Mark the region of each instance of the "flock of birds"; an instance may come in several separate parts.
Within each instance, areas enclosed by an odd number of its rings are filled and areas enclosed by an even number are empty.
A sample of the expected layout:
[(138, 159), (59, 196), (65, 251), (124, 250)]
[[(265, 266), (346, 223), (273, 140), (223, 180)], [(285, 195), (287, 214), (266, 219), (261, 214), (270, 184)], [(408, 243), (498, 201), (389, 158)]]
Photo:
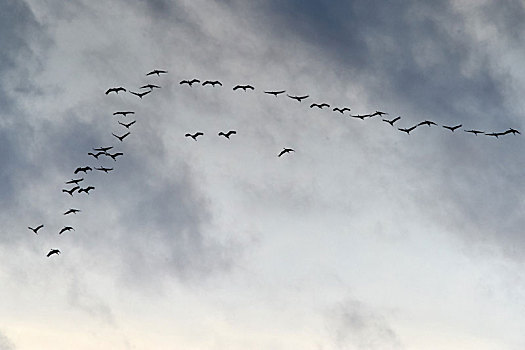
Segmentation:
[[(107, 89), (104, 95), (117, 94), (127, 92), (141, 99), (162, 86), (149, 83), (139, 87), (139, 91), (132, 91), (120, 86)], [(95, 187), (91, 185), (84, 186), (84, 177), (78, 177), (64, 183), (73, 187), (62, 189), (62, 192), (72, 197), (76, 194), (84, 193), (88, 195)], [(123, 152), (111, 152), (115, 146), (107, 146), (103, 147), (94, 147), (87, 154), (97, 160), (101, 157), (107, 157), (116, 162), (118, 157), (123, 156)], [(389, 113), (377, 111), (367, 114), (346, 114), (346, 116), (362, 120), (369, 118), (379, 117), (384, 122), (389, 124), (393, 127), (401, 119), (400, 115), (392, 119), (382, 118)], [(464, 132), (476, 135), (480, 134), (497, 138), (510, 134), (521, 134), (518, 130), (510, 128), (504, 131), (488, 133), (478, 129), (463, 129)], [(113, 171), (114, 167), (103, 167), (79, 166), (74, 171), (75, 176), (81, 173), (85, 175), (94, 170), (106, 173)], [(194, 84), (214, 87), (223, 85), (219, 80), (202, 82), (198, 79), (180, 81), (180, 85), (187, 85), (192, 88)], [(398, 130), (408, 135), (417, 128), (421, 126), (439, 126), (436, 122), (429, 120), (424, 120), (410, 127), (399, 127)], [(131, 134), (130, 128), (135, 124), (136, 120), (127, 123), (119, 120), (118, 124), (125, 128), (126, 132), (119, 135), (112, 132), (112, 136), (122, 142)], [(344, 114), (351, 111), (350, 107), (332, 107), (327, 103), (311, 103), (308, 108), (332, 108), (333, 112)], [(233, 91), (241, 90), (245, 92), (255, 90), (254, 86), (246, 84), (244, 85), (234, 85)], [(205, 135), (201, 130), (191, 133), (186, 133), (185, 137), (197, 141), (198, 137)], [(311, 97), (308, 95), (295, 95), (285, 94), (289, 98), (300, 102)], [(231, 136), (237, 134), (237, 130), (230, 130), (226, 132), (221, 131), (217, 134), (229, 140)], [(156, 69), (146, 74), (146, 76), (159, 76), (169, 73), (165, 70)], [(263, 93), (277, 97), (286, 93), (286, 90), (270, 90)], [(454, 132), (463, 126), (461, 123), (456, 125), (441, 125), (445, 129)], [(116, 111), (112, 115), (125, 117), (136, 113), (133, 111)], [(44, 228), (44, 223), (34, 227), (28, 226), (28, 229), (38, 235), (39, 231)], [(59, 230), (58, 235), (76, 230), (71, 226), (64, 226)], [(70, 208), (62, 214), (67, 216), (81, 212), (81, 209)], [(295, 150), (291, 148), (285, 147), (277, 154), (278, 158)], [(50, 257), (62, 253), (59, 249), (54, 248), (49, 250), (46, 256)]]

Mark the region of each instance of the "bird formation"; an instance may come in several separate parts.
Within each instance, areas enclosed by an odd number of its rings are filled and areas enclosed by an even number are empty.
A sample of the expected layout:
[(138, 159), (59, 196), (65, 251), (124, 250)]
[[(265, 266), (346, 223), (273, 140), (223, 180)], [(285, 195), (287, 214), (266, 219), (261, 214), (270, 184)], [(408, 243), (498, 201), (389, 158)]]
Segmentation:
[[(396, 128), (397, 124), (402, 118), (398, 116), (392, 119), (383, 118), (388, 112), (377, 111), (367, 114), (344, 114), (351, 111), (351, 107), (333, 107), (332, 111), (348, 117), (363, 120), (379, 117), (384, 122)], [(105, 92), (105, 96), (113, 93), (117, 95), (121, 92), (127, 92), (141, 99), (162, 86), (149, 83), (139, 87), (140, 90), (149, 89), (145, 91), (132, 91), (121, 86), (109, 88)], [(64, 183), (73, 187), (62, 189), (62, 192), (72, 197), (76, 194), (84, 193), (89, 195), (90, 191), (95, 190), (95, 186), (89, 185), (82, 187), (85, 179), (81, 177), (72, 179)], [(110, 153), (114, 146), (92, 148), (87, 154), (98, 161), (105, 158), (110, 158), (115, 162), (119, 156), (124, 156), (123, 152)], [(484, 135), (496, 138), (510, 134), (514, 135), (522, 133), (512, 127), (504, 131), (496, 132), (487, 132), (475, 129), (463, 129), (464, 132), (476, 135)], [(187, 85), (191, 88), (195, 84), (200, 84), (201, 86), (222, 87), (222, 82), (215, 80), (206, 80), (201, 83), (200, 79), (193, 78), (179, 81), (180, 86)], [(115, 170), (111, 167), (83, 165), (78, 167), (73, 171), (75, 175), (79, 173), (86, 175), (94, 170), (107, 174)], [(397, 127), (397, 130), (408, 135), (421, 126), (434, 127), (439, 125), (435, 122), (430, 120), (424, 120), (411, 126)], [(136, 120), (125, 122), (118, 119), (117, 124), (125, 128), (126, 133), (120, 134), (112, 133), (110, 134), (122, 143), (131, 133), (130, 128), (136, 124)], [(309, 105), (309, 109), (330, 109), (331, 105), (325, 102), (319, 103), (314, 102)], [(204, 131), (187, 132), (184, 137), (197, 141), (200, 136), (204, 136)], [(234, 86), (232, 90), (254, 91), (255, 87), (249, 84), (239, 84)], [(309, 94), (299, 95), (286, 94), (287, 97), (300, 103), (304, 100), (310, 98)], [(115, 111), (112, 116), (127, 118), (136, 113), (133, 111)], [(236, 130), (219, 131), (218, 136), (230, 140), (230, 136), (238, 134)], [(169, 72), (165, 70), (155, 69), (145, 75), (159, 77)], [(284, 147), (277, 155), (278, 159), (292, 153), (295, 149)], [(264, 93), (276, 97), (286, 93), (286, 90), (265, 90)], [(440, 125), (453, 133), (464, 125), (457, 124), (455, 125)], [(62, 213), (66, 217), (82, 212), (80, 209), (71, 208)], [(66, 225), (58, 231), (59, 235), (71, 231), (75, 231), (74, 227)], [(37, 236), (39, 231), (44, 228), (44, 223), (35, 227), (27, 226)], [(52, 248), (45, 256), (50, 257), (61, 253), (60, 249)]]

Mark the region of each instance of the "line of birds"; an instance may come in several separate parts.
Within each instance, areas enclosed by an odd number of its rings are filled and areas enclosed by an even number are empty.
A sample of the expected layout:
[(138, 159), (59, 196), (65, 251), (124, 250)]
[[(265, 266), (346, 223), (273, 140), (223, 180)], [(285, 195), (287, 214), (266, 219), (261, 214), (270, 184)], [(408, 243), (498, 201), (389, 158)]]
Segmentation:
[[(140, 98), (141, 98), (162, 87), (154, 84), (149, 83), (138, 88), (141, 90), (150, 89), (138, 92), (129, 90), (121, 86), (109, 88), (105, 92), (106, 96), (111, 93), (128, 92)], [(75, 186), (61, 190), (72, 197), (76, 193), (85, 193), (89, 195), (90, 191), (96, 188), (91, 185), (82, 188), (80, 184), (85, 178), (76, 178), (64, 183)], [(112, 158), (115, 162), (119, 156), (123, 156), (122, 152), (109, 153), (115, 147), (111, 146), (104, 147), (92, 148), (93, 152), (88, 152), (87, 154), (98, 160), (102, 156)], [(348, 117), (364, 120), (368, 118), (379, 117), (385, 122), (389, 124), (393, 127), (401, 118), (400, 116), (390, 119), (381, 118), (389, 113), (377, 111), (367, 114), (347, 114)], [(464, 130), (464, 132), (471, 133), (475, 135), (482, 134), (496, 138), (509, 134), (517, 135), (521, 133), (513, 127), (501, 132), (493, 132), (487, 133), (483, 131), (475, 129)], [(207, 80), (201, 83), (200, 79), (192, 79), (190, 80), (181, 80), (179, 84), (191, 87), (195, 84), (200, 84), (203, 86), (224, 86), (219, 80)], [(86, 174), (94, 169), (107, 174), (115, 169), (102, 166), (96, 167), (82, 166), (76, 168), (73, 173), (75, 174), (82, 173)], [(438, 126), (438, 124), (430, 120), (424, 120), (410, 127), (399, 127), (398, 130), (409, 135), (412, 131), (421, 126)], [(242, 90), (245, 92), (255, 90), (255, 87), (249, 84), (238, 84), (233, 87), (233, 91)], [(331, 108), (330, 104), (325, 102), (321, 103), (312, 103), (309, 105), (310, 109), (316, 108), (318, 109)], [(289, 98), (300, 102), (311, 97), (308, 95), (295, 95), (285, 94)], [(231, 136), (237, 134), (237, 130), (230, 130), (226, 132), (220, 131), (217, 136), (222, 136), (229, 140)], [(197, 137), (205, 135), (201, 130), (193, 133), (186, 133), (185, 137), (190, 138), (197, 142)], [(333, 107), (332, 111), (345, 115), (346, 112), (351, 112), (351, 108), (347, 107)], [(120, 135), (113, 133), (111, 134), (122, 143), (132, 132), (128, 131)], [(263, 92), (269, 95), (278, 96), (286, 93), (286, 90), (268, 90)], [(118, 124), (129, 130), (136, 122), (136, 120), (125, 122), (118, 120)], [(461, 123), (456, 125), (442, 125), (442, 127), (454, 133), (455, 131), (463, 126)], [(136, 113), (133, 111), (116, 111), (112, 115), (125, 117)], [(155, 69), (145, 75), (148, 76), (167, 74), (166, 70)], [(277, 158), (289, 153), (296, 151), (292, 148), (285, 147), (278, 153)], [(63, 213), (64, 216), (81, 212), (81, 209), (70, 208)], [(27, 227), (37, 235), (40, 230), (45, 227), (43, 223), (33, 228), (29, 226)], [(53, 248), (47, 253), (47, 257), (61, 254), (59, 249)], [(57, 233), (60, 235), (65, 232), (76, 230), (71, 226), (65, 226)]]

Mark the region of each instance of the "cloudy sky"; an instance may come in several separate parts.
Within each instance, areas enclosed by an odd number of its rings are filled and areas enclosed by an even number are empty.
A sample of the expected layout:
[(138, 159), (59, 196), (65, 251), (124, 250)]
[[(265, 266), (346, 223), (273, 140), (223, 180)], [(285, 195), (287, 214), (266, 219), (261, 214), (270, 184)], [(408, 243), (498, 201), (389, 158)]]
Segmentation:
[[(436, 349), (516, 350), (525, 348), (525, 244), (523, 136), (508, 134), (498, 138), (464, 132), (473, 128), (488, 133), (523, 128), (525, 75), (525, 2), (516, 0), (399, 1), (243, 0), (158, 0), (72, 1), (0, 0), (0, 350), (183, 349), (254, 350), (321, 349), (397, 350)], [(96, 170), (81, 177), (96, 189), (88, 194), (63, 194), (77, 166), (114, 167), (108, 175)], [(353, 115), (384, 111), (401, 118), (393, 127), (376, 117), (361, 120), (331, 111), (334, 106), (349, 106)], [(141, 99), (129, 93), (104, 95), (107, 88), (121, 86), (134, 92), (147, 82), (162, 86)], [(105, 145), (125, 154), (115, 160), (102, 156), (97, 160), (86, 153)], [(262, 93), (268, 90), (284, 90), (291, 95), (310, 95), (303, 103)], [(182, 79), (220, 80), (224, 86), (179, 85)], [(439, 126), (420, 126), (408, 135), (396, 129), (411, 127), (427, 119)], [(136, 121), (123, 143), (110, 134), (123, 135), (127, 129), (117, 123)], [(253, 84), (255, 91), (231, 90), (237, 84)], [(308, 108), (314, 102), (328, 102), (331, 109)], [(196, 142), (183, 135), (198, 131), (205, 132)], [(145, 76), (155, 68), (169, 71), (161, 76)], [(216, 133), (236, 129), (229, 141)], [(112, 116), (120, 110), (135, 111), (134, 116)], [(277, 157), (283, 147), (293, 148), (296, 152)], [(82, 210), (78, 214), (62, 215), (69, 207)], [(45, 224), (37, 235), (26, 228)], [(454, 133), (441, 126), (462, 124)], [(75, 230), (58, 235), (63, 226), (73, 226)], [(60, 249), (61, 255), (45, 256), (53, 248)]]

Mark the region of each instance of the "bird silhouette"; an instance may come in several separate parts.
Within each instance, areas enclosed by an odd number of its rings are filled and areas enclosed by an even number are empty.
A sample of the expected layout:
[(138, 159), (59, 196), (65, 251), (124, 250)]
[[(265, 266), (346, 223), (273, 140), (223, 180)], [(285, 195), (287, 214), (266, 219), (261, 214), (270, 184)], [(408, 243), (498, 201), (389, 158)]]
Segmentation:
[(417, 124), (417, 126), (427, 125), (429, 127), (432, 125), (436, 125), (437, 127), (437, 124), (435, 122), (427, 120), (423, 121)]
[(60, 250), (56, 249), (52, 249), (48, 252), (47, 257), (49, 257), (55, 254), (58, 255), (60, 254)]
[(450, 126), (443, 125), (443, 128), (445, 128), (453, 132), (457, 129), (463, 126), (461, 125), (463, 124), (458, 124), (460, 125)]
[(394, 123), (400, 119), (402, 118), (399, 116), (391, 120), (383, 119), (382, 119), (383, 121), (388, 123), (392, 126), (394, 126)]
[(38, 231), (45, 226), (42, 224), (34, 228), (30, 227), (27, 228), (31, 230), (34, 232), (34, 233), (38, 235)]
[(99, 168), (95, 167), (96, 170), (102, 171), (106, 173), (106, 174), (111, 171), (113, 170), (113, 168), (109, 168), (101, 167)]
[(63, 213), (63, 215), (73, 214), (77, 214), (75, 213), (82, 211), (77, 209), (72, 208)]
[(308, 98), (310, 96), (308, 95), (299, 96), (293, 95), (295, 96), (289, 95), (287, 94), (288, 97), (292, 99), (297, 100), (299, 102), (300, 102), (304, 99)]
[(68, 190), (69, 189), (62, 189), (62, 192), (68, 193), (71, 196), (73, 196), (73, 194), (76, 190), (80, 189), (80, 186), (76, 186), (72, 188)]
[(157, 74), (155, 75), (160, 76), (160, 74), (165, 74), (168, 72), (165, 70), (160, 70), (156, 69), (146, 74), (146, 76)]
[(485, 135), (489, 136), (493, 136), (494, 137), (499, 138), (499, 136), (505, 135), (502, 133), (498, 133), (494, 132), (492, 133), (486, 133)]
[(416, 128), (417, 128), (418, 125), (415, 125), (409, 128), (398, 128), (398, 130), (405, 132), (408, 134)]
[(149, 91), (140, 92), (136, 92), (130, 91), (130, 93), (137, 96), (141, 99), (146, 95), (150, 93), (151, 93), (152, 90), (147, 90)]
[(285, 154), (287, 153), (294, 152), (296, 151), (290, 148), (283, 148), (283, 149), (278, 155), (278, 157), (280, 157)]
[(520, 134), (521, 134), (518, 130), (511, 128), (510, 128), (504, 132), (503, 131), (504, 136), (506, 134), (512, 133), (513, 135)]
[(64, 232), (71, 231), (71, 230), (75, 231), (73, 227), (69, 226), (64, 226), (59, 232), (59, 234), (62, 234)]
[(228, 140), (230, 136), (236, 134), (236, 131), (235, 130), (231, 130), (226, 133), (222, 132), (222, 131), (218, 133), (219, 136), (223, 136), (227, 138)]
[(78, 189), (78, 193), (86, 192), (84, 193), (89, 194), (89, 191), (95, 189), (95, 187), (93, 186), (89, 186), (85, 188), (80, 188)]
[(127, 90), (125, 88), (121, 87), (113, 87), (115, 88), (110, 88), (104, 93), (107, 95), (112, 92), (115, 92), (117, 95), (119, 91), (123, 91), (126, 92)]
[(77, 184), (85, 179), (83, 178), (79, 178), (81, 179), (72, 179), (69, 181), (65, 182), (65, 184), (72, 184), (79, 185)]
[(281, 90), (279, 91), (264, 91), (265, 94), (270, 94), (275, 96), (276, 97), (280, 94), (285, 93), (286, 90)]
[(207, 80), (201, 84), (203, 85), (201, 86), (212, 85), (214, 88), (215, 86), (216, 85), (222, 86), (222, 82), (215, 80), (217, 81), (213, 81)]
[(88, 155), (90, 155), (97, 159), (98, 159), (99, 156), (103, 154), (107, 154), (106, 153), (105, 151), (102, 151), (98, 152), (95, 154), (91, 152), (88, 152)]
[(195, 141), (197, 141), (197, 137), (205, 134), (202, 132), (196, 132), (195, 134), (191, 134), (189, 133), (185, 134), (185, 137), (190, 137)]
[(74, 174), (76, 174), (80, 172), (88, 173), (86, 172), (88, 171), (92, 171), (92, 168), (88, 166), (84, 166), (86, 167), (77, 167), (79, 168), (75, 169)]
[(146, 84), (148, 85), (141, 86), (140, 89), (144, 89), (149, 88), (151, 90), (153, 90), (155, 88), (160, 89), (158, 88), (162, 88), (160, 86), (152, 84)]
[(371, 117), (378, 116), (382, 117), (384, 115), (388, 115), (388, 113), (380, 111), (378, 111), (376, 110), (375, 112), (371, 114)]
[(117, 152), (113, 154), (108, 154), (106, 155), (110, 157), (115, 161), (117, 160), (115, 159), (119, 156), (121, 156), (124, 154), (121, 152)]
[(127, 128), (128, 129), (134, 124), (136, 123), (136, 120), (133, 121), (127, 124), (123, 123), (119, 121), (117, 122), (121, 125)]
[(351, 111), (351, 109), (347, 107), (339, 108), (340, 107), (337, 107), (333, 108), (334, 113), (335, 112), (340, 112), (338, 113), (344, 114), (345, 111)]
[(127, 116), (129, 114), (135, 114), (135, 112), (131, 111), (116, 111), (118, 112), (114, 112), (113, 115), (120, 115)]
[(252, 86), (250, 85), (235, 85), (237, 86), (233, 87), (233, 91), (240, 89), (243, 89), (243, 91), (247, 92), (247, 89), (253, 90), (256, 89)]
[(310, 106), (310, 108), (317, 107), (317, 108), (322, 109), (324, 107), (328, 107), (329, 109), (330, 105), (326, 103), (316, 104), (318, 103), (312, 103)]
[(196, 83), (200, 83), (200, 80), (196, 79), (192, 79), (191, 81), (187, 80), (181, 80), (179, 84), (181, 85), (186, 84), (190, 86), (191, 88), (192, 86), (192, 84)]
[(463, 130), (468, 133), (472, 133), (476, 135), (477, 137), (477, 134), (484, 134), (484, 132), (483, 131), (475, 130)]
[(364, 119), (372, 116), (369, 114), (366, 114), (362, 115), (352, 115), (349, 117), (356, 118), (361, 120), (365, 120)]
[(111, 134), (122, 142), (129, 134), (130, 136), (130, 132), (127, 132), (126, 134), (119, 136), (113, 133)]
[(108, 146), (110, 147), (102, 147), (96, 148), (92, 148), (93, 150), (99, 152), (99, 151), (107, 153), (107, 151), (108, 151), (114, 147), (112, 146)]

